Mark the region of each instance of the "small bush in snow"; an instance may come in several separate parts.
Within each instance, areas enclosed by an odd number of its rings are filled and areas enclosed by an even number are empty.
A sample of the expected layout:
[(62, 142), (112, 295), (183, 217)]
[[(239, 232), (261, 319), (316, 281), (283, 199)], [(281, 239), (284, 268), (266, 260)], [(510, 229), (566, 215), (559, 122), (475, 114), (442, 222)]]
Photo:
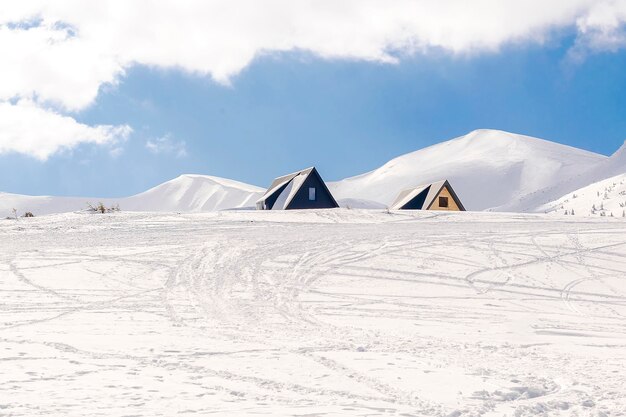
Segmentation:
[(95, 206), (90, 203), (87, 203), (87, 209), (92, 212), (104, 214), (106, 213), (117, 212), (121, 211), (119, 205), (112, 206), (110, 207), (106, 207), (102, 202), (98, 202)]
[(33, 213), (31, 212), (27, 212), (22, 216), (26, 218), (31, 218), (35, 217)]

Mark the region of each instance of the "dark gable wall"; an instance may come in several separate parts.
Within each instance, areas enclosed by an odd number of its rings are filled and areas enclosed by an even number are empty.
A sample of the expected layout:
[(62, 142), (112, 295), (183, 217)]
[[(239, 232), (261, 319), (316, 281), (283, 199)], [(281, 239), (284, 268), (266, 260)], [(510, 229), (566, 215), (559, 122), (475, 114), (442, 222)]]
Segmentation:
[[(336, 208), (338, 206), (328, 190), (317, 172), (313, 171), (304, 182), (296, 194), (287, 208), (290, 209), (304, 209), (327, 208)], [(308, 197), (309, 187), (316, 187), (316, 201), (309, 201)]]
[(430, 185), (420, 193), (401, 208), (401, 209), (414, 210), (419, 210), (423, 209), (423, 206), (426, 198), (430, 189)]

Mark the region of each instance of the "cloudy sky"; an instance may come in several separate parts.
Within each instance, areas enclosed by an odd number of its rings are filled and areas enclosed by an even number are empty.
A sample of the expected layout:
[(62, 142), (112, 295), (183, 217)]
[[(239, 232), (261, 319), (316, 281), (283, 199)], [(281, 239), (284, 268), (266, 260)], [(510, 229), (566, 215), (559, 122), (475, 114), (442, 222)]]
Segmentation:
[(613, 153), (626, 139), (626, 0), (404, 0), (384, 1), (362, 0), (215, 0), (155, 1), (22, 0), (1, 5), (0, 17), (0, 191), (33, 194), (119, 196), (132, 194), (184, 173), (216, 175), (264, 186), (275, 176), (315, 164), (329, 181), (375, 168), (395, 156), (481, 128), (496, 128), (540, 137), (605, 154)]

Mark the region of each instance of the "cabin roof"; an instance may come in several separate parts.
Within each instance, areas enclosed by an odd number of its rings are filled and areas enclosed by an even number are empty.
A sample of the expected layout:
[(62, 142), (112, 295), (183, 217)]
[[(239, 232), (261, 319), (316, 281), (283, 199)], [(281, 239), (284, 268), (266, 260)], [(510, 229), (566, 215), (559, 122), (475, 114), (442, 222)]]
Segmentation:
[(315, 167), (311, 167), (282, 176), (275, 179), (265, 193), (256, 203), (263, 202), (269, 197), (275, 194), (279, 190), (286, 186), (290, 188), (284, 199), (280, 199), (287, 189), (284, 190), (278, 198), (282, 201), (277, 200), (274, 204), (272, 208), (276, 207), (276, 209), (284, 209), (289, 205), (301, 186), (311, 173), (315, 171)]
[(400, 209), (406, 205), (420, 194), (428, 189), (427, 194), (421, 209), (428, 209), (432, 204), (443, 188), (447, 187), (450, 193), (461, 210), (465, 210), (458, 197), (447, 180), (442, 180), (418, 186), (401, 191), (396, 199), (392, 204), (390, 208), (395, 210)]

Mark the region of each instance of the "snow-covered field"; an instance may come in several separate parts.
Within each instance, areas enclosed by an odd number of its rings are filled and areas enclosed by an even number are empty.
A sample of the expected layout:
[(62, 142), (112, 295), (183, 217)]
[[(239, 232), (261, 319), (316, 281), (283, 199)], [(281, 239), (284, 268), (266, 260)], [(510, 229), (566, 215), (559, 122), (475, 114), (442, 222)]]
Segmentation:
[(121, 213), (102, 215), (73, 213), (0, 222), (0, 416), (55, 416), (278, 415), (529, 416), (542, 415), (617, 416), (626, 413), (626, 224), (621, 218), (583, 218), (483, 213), (394, 212), (339, 209), (301, 212)]

